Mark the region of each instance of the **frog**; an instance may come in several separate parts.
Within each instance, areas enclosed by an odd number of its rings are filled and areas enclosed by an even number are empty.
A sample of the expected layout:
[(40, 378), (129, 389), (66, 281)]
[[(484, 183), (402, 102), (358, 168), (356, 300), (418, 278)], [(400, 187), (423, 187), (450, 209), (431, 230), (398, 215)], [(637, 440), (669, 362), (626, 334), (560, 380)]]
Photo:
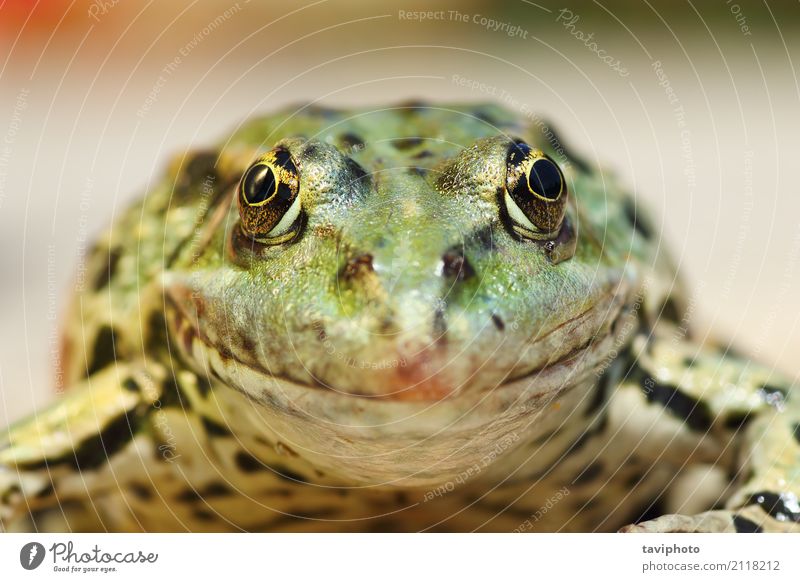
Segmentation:
[(64, 329), (58, 374), (63, 395), (0, 433), (0, 523), (3, 531), (628, 532), (797, 532), (800, 528), (800, 397), (790, 378), (725, 343), (695, 336), (691, 300), (654, 220), (617, 175), (574, 152), (544, 119), (496, 104), (409, 101), (372, 107), (334, 108), (314, 102), (288, 107), (245, 121), (215, 145), (174, 156), (160, 181), (99, 236), (79, 267)]

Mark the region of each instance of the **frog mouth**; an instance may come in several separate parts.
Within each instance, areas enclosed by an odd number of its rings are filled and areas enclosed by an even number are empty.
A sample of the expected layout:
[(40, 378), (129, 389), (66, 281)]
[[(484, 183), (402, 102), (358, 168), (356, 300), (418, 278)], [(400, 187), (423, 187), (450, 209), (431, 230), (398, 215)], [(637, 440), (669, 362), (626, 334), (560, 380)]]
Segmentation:
[[(428, 404), (456, 397), (470, 390), (473, 384), (480, 384), (480, 367), (468, 375), (466, 382), (454, 382), (441, 375), (418, 373), (421, 369), (418, 361), (412, 360), (400, 368), (404, 383), (380, 394), (348, 389), (311, 377), (306, 381), (273, 372), (254, 358), (246, 359), (234, 348), (220, 341), (215, 341), (204, 332), (196, 317), (192, 318), (179, 305), (178, 301), (172, 301), (169, 320), (183, 354), (200, 371), (259, 401), (273, 401), (275, 396), (269, 395), (271, 385), (283, 390), (324, 392), (338, 397), (365, 399), (375, 402), (399, 402)], [(617, 344), (622, 340), (610, 325), (599, 331), (590, 323), (598, 317), (599, 311), (608, 313), (609, 303), (601, 302), (544, 334), (529, 346), (530, 351), (551, 354), (524, 368), (491, 375), (491, 382), (485, 383), (483, 392), (510, 389), (524, 385), (530, 394), (559, 394), (574, 385), (573, 379), (594, 368), (609, 354), (613, 335)], [(561, 336), (573, 337), (576, 329), (595, 328), (595, 333), (588, 333), (571, 349), (558, 351), (546, 349), (553, 344), (565, 345)]]
[(170, 338), (183, 354), (192, 369), (232, 389), (216, 391), (216, 401), (236, 422), (235, 431), (249, 431), (285, 442), (320, 470), (366, 485), (434, 486), (454, 477), (493, 453), (498, 442), (526, 443), (563, 420), (564, 409), (574, 408), (597, 379), (592, 373), (616, 345), (616, 326), (587, 330), (605, 311), (619, 323), (615, 299), (608, 299), (538, 340), (534, 346), (572, 337), (575, 348), (504, 377), (488, 390), (466, 388), (447, 398), (410, 399), (368, 396), (340, 391), (316, 382), (303, 383), (271, 373), (261, 364), (248, 361), (203, 333), (201, 326), (174, 301), (169, 308)]

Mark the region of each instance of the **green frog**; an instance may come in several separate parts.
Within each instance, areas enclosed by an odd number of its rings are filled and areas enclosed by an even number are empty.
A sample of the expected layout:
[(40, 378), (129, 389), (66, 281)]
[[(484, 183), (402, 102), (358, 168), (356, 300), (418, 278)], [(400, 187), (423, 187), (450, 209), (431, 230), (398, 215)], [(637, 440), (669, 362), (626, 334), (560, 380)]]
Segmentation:
[(59, 365), (65, 395), (0, 434), (0, 523), (6, 531), (669, 531), (762, 532), (800, 530), (800, 396), (780, 373), (747, 359), (729, 345), (698, 342), (689, 331), (686, 293), (655, 227), (618, 179), (571, 152), (549, 125), (493, 104), (406, 103), (345, 111), (307, 104), (248, 121), (214, 147), (175, 157), (164, 178), (97, 240), (78, 272)]

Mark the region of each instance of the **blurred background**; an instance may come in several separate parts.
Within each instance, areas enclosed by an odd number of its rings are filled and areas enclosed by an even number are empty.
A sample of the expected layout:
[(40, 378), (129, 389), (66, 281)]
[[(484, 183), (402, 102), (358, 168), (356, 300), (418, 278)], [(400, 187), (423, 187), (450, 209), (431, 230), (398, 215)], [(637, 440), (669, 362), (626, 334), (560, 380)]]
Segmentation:
[(0, 382), (0, 426), (52, 398), (59, 323), (73, 287), (73, 272), (87, 244), (133, 199), (159, 178), (171, 153), (215, 141), (250, 115), (300, 101), (319, 100), (328, 105), (374, 104), (416, 97), (438, 100), (495, 101), (551, 119), (569, 145), (597, 165), (614, 170), (654, 213), (691, 290), (690, 312), (695, 328), (733, 339), (736, 346), (796, 377), (800, 371), (800, 193), (797, 186), (800, 149), (800, 5), (796, 2), (716, 1), (582, 2), (527, 1), (387, 2), (320, 0), (315, 2), (70, 0), (0, 2)]

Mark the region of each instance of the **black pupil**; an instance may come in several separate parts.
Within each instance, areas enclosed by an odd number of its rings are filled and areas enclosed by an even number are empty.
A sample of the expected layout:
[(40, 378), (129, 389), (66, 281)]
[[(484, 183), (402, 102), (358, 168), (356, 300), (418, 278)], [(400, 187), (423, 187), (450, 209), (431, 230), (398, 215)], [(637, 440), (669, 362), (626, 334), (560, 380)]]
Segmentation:
[(529, 182), (530, 186), (536, 193), (545, 198), (552, 200), (557, 199), (562, 189), (562, 184), (561, 175), (554, 163), (546, 159), (539, 159), (532, 166), (529, 177)]
[(257, 204), (263, 202), (274, 194), (276, 186), (274, 173), (270, 167), (266, 165), (259, 165), (252, 169), (248, 173), (245, 179), (244, 186), (244, 192), (246, 200), (249, 204)]

